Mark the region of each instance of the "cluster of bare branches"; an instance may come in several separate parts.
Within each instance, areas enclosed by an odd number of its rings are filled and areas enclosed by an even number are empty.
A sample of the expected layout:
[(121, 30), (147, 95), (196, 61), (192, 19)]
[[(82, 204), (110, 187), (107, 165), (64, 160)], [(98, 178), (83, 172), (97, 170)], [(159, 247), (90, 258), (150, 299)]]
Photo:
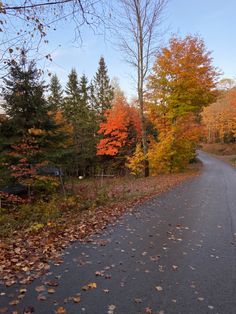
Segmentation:
[[(1, 67), (10, 63), (23, 51), (33, 50), (37, 51), (42, 43), (48, 43), (47, 35), (51, 30), (55, 30), (61, 21), (66, 21), (69, 23), (74, 25), (74, 40), (82, 40), (81, 31), (83, 26), (90, 26), (94, 31), (98, 29), (101, 24), (103, 24), (104, 10), (103, 0), (18, 0), (7, 0), (5, 1), (0, 1), (0, 36), (1, 40), (0, 47), (0, 57)], [(48, 59), (51, 58), (50, 54), (44, 56)]]

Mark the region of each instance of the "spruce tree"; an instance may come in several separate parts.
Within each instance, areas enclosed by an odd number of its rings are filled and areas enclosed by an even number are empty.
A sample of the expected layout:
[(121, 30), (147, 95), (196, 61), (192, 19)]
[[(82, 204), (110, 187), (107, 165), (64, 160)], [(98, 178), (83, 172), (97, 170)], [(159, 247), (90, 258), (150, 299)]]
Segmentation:
[(7, 77), (4, 80), (5, 87), (3, 89), (3, 95), (6, 102), (2, 105), (7, 115), (14, 126), (15, 132), (21, 135), (28, 131), (30, 128), (44, 129), (49, 122), (47, 116), (48, 106), (44, 94), (45, 88), (44, 83), (41, 79), (41, 75), (36, 66), (34, 61), (28, 62), (25, 56), (22, 57), (19, 63), (15, 63), (10, 66), (9, 73)]
[(90, 93), (90, 86), (88, 86), (88, 80), (84, 73), (81, 77), (79, 85), (79, 91), (81, 100), (85, 107), (86, 105), (87, 109), (89, 107)]
[(51, 79), (49, 90), (50, 90), (50, 95), (48, 99), (49, 104), (51, 108), (51, 110), (55, 111), (61, 108), (63, 101), (63, 92), (62, 87), (58, 78), (56, 74), (54, 74)]
[(68, 80), (65, 91), (66, 95), (63, 105), (64, 114), (68, 121), (72, 123), (74, 128), (75, 126), (76, 128), (77, 119), (78, 121), (79, 109), (80, 95), (79, 90), (79, 86), (78, 77), (75, 69), (72, 69), (70, 74), (68, 76)]
[(91, 95), (94, 109), (99, 117), (103, 118), (106, 110), (111, 108), (111, 103), (114, 96), (113, 88), (111, 85), (110, 80), (108, 74), (107, 65), (106, 67), (105, 61), (103, 57), (101, 57), (99, 62), (99, 66), (96, 74), (93, 80), (92, 85), (92, 91)]
[[(27, 61), (26, 55), (22, 55), (19, 63), (15, 63), (10, 66), (8, 75), (4, 80), (5, 86), (3, 89), (4, 98), (6, 102), (3, 106), (5, 110), (7, 118), (3, 123), (1, 127), (4, 138), (4, 144), (2, 150), (4, 160), (8, 165), (10, 170), (16, 166), (22, 164), (22, 160), (26, 160), (30, 169), (43, 162), (57, 164), (57, 157), (61, 154), (57, 147), (63, 142), (64, 136), (60, 131), (53, 117), (49, 112), (50, 108), (44, 96), (45, 86), (41, 78), (41, 72), (37, 69), (34, 61)], [(31, 147), (27, 151), (24, 147)], [(24, 154), (27, 152), (27, 156)]]
[(95, 130), (94, 123), (95, 119), (92, 111), (89, 107), (89, 92), (88, 80), (84, 74), (78, 82), (78, 77), (76, 71), (73, 69), (68, 77), (68, 82), (65, 91), (66, 95), (63, 106), (64, 110), (64, 114), (67, 120), (72, 126), (73, 147), (72, 154), (73, 168), (73, 172), (79, 175), (84, 175), (88, 174), (90, 166), (93, 161), (93, 159), (96, 155), (96, 146), (94, 138)]

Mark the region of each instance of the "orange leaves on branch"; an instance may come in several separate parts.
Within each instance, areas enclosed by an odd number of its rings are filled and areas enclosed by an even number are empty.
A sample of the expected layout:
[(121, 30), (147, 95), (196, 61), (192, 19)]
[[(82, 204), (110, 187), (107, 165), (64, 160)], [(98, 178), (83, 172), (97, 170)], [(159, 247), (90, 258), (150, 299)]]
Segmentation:
[[(125, 146), (129, 146), (136, 143), (134, 143), (141, 135), (141, 128), (139, 116), (137, 111), (134, 107), (130, 107), (125, 99), (123, 95), (117, 95), (113, 102), (113, 107), (106, 111), (106, 121), (100, 125), (100, 128), (97, 134), (101, 134), (103, 137), (100, 141), (97, 146), (97, 155), (105, 155), (114, 156), (118, 154), (120, 149)], [(131, 127), (136, 134), (136, 140), (135, 136), (131, 137), (130, 135)]]

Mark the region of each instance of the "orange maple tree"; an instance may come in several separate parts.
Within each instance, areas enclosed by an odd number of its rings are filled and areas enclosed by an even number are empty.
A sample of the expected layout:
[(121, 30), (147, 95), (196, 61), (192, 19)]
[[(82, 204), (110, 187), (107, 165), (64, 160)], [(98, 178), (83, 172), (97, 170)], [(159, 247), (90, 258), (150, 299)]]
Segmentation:
[(216, 94), (216, 84), (218, 76), (218, 71), (212, 64), (211, 53), (207, 51), (203, 40), (196, 36), (186, 36), (184, 39), (173, 36), (169, 41), (169, 45), (161, 50), (158, 54), (151, 74), (148, 81), (148, 87), (146, 99), (148, 117), (158, 131), (158, 141), (151, 142), (148, 155), (150, 168), (153, 173), (157, 173), (161, 171), (168, 172), (174, 172), (185, 168), (189, 161), (194, 158), (196, 149), (196, 144), (201, 134), (199, 122), (199, 116), (204, 106), (208, 105), (215, 100)]
[(137, 141), (141, 135), (141, 127), (139, 115), (137, 110), (133, 107), (129, 106), (124, 96), (122, 95), (117, 95), (113, 101), (113, 105), (111, 109), (107, 110), (105, 114), (106, 121), (100, 124), (100, 128), (98, 134), (102, 135), (102, 139), (100, 141), (97, 146), (97, 155), (104, 155), (113, 156), (117, 155), (120, 151), (122, 147), (126, 147), (135, 146)]

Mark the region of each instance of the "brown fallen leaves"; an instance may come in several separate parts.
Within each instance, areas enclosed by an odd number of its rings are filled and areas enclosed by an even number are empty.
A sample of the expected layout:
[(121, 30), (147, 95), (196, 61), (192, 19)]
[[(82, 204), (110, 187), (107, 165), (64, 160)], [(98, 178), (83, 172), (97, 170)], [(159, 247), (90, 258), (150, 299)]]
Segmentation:
[[(118, 183), (112, 186), (107, 193), (112, 193), (112, 202), (103, 207), (101, 206), (94, 209), (78, 212), (66, 212), (64, 216), (58, 219), (56, 223), (47, 225), (36, 233), (25, 232), (24, 230), (16, 232), (8, 239), (0, 239), (0, 279), (4, 282), (6, 286), (10, 286), (18, 282), (22, 284), (28, 284), (46, 272), (50, 269), (49, 261), (53, 261), (54, 265), (58, 265), (62, 264), (61, 251), (71, 243), (77, 240), (83, 241), (86, 237), (105, 228), (110, 223), (114, 223), (125, 211), (131, 211), (133, 206), (141, 203), (155, 195), (157, 195), (166, 190), (197, 174), (196, 170), (188, 173), (166, 175), (162, 175), (155, 177), (144, 178)], [(104, 241), (99, 244), (104, 247), (108, 241)], [(124, 198), (124, 189), (127, 193), (129, 197)], [(52, 287), (57, 285), (47, 284)]]

